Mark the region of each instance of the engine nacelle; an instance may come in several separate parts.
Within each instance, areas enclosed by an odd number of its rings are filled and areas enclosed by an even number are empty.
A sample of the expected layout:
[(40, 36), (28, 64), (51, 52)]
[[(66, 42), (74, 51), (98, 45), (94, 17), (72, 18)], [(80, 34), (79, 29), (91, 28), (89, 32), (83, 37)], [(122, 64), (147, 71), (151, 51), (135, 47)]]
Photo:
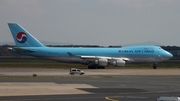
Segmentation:
[(114, 62), (113, 60), (113, 65), (118, 66), (125, 66), (125, 61), (121, 60), (115, 60)]
[(95, 59), (95, 64), (99, 65), (100, 66), (107, 66), (108, 62), (108, 60), (106, 59), (97, 59), (96, 61)]

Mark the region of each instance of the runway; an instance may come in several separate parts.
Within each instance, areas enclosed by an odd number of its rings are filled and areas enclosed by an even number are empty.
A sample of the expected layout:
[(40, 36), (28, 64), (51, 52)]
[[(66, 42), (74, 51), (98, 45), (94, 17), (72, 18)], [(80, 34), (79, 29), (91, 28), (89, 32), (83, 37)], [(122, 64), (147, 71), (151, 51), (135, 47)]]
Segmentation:
[[(96, 75), (180, 75), (180, 68), (170, 68), (162, 69), (145, 69), (141, 68), (137, 69), (138, 68), (134, 69), (80, 69), (84, 71), (85, 71), (85, 75), (91, 76)], [(69, 76), (69, 69), (62, 69), (46, 68), (0, 68), (0, 77), (1, 75), (4, 76), (33, 76), (31, 75), (36, 74), (40, 76)]]
[[(21, 75), (25, 72), (21, 71), (22, 69), (11, 69), (7, 70), (4, 70), (4, 72), (0, 71), (0, 100), (3, 101), (20, 101), (18, 100), (25, 101), (84, 101), (82, 100), (91, 101), (148, 101), (155, 101), (158, 96), (180, 96), (180, 75), (175, 73), (179, 73), (179, 69), (172, 69), (174, 70), (169, 69), (165, 70), (157, 69), (159, 74), (154, 75), (158, 72), (155, 69), (153, 75), (150, 69), (139, 69), (135, 70), (133, 75), (133, 70), (126, 69), (120, 70), (122, 69), (112, 69), (114, 70), (109, 69), (109, 71), (115, 71), (112, 73), (107, 70), (101, 70), (98, 71), (94, 70), (83, 70), (87, 73), (82, 76), (77, 75), (71, 76), (67, 74), (63, 75), (51, 75), (47, 73), (49, 75), (38, 75), (37, 77), (33, 77), (29, 74), (25, 75)], [(121, 72), (122, 71), (126, 73), (130, 72), (129, 75), (119, 74), (114, 75), (114, 73)], [(143, 71), (151, 73), (145, 75), (139, 74)], [(42, 74), (46, 74), (46, 69), (42, 69)], [(30, 73), (32, 71), (37, 71), (37, 69), (29, 69)], [(95, 71), (96, 75), (88, 73)], [(17, 75), (16, 72), (20, 73), (20, 70), (22, 74)], [(105, 74), (98, 74), (101, 71)], [(38, 73), (41, 73), (41, 69), (39, 69)], [(12, 72), (13, 75), (8, 74)], [(53, 73), (52, 70), (49, 72)], [(64, 71), (64, 69), (62, 70), (59, 71)], [(167, 74), (165, 74), (166, 70)], [(162, 74), (160, 73), (164, 73), (164, 75)]]

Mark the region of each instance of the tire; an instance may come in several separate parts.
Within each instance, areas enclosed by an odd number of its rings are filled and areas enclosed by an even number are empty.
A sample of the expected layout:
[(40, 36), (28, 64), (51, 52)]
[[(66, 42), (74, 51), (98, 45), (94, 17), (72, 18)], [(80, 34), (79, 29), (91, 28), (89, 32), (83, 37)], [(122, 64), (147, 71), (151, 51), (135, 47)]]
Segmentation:
[(153, 66), (153, 69), (157, 69), (157, 67), (155, 63)]
[(99, 66), (96, 68), (101, 69), (105, 69), (105, 67), (103, 66)]
[(89, 64), (88, 69), (96, 69), (98, 67), (95, 65), (90, 65)]

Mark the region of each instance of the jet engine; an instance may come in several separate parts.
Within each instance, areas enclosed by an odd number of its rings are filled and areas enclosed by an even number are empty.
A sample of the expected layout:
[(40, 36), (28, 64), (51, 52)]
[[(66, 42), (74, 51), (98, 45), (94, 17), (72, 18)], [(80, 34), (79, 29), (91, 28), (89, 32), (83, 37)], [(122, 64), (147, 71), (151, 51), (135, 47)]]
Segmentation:
[(112, 64), (116, 66), (125, 66), (125, 61), (121, 60), (115, 60), (115, 62), (114, 60)]
[(100, 66), (107, 66), (108, 62), (108, 60), (106, 59), (97, 59), (95, 60), (95, 64), (96, 64)]

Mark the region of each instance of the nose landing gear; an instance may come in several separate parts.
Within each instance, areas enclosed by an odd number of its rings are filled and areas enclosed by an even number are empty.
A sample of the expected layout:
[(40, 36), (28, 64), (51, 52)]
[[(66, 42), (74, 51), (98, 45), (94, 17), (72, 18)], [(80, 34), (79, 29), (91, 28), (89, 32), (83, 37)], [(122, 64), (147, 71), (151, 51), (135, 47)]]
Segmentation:
[(157, 63), (154, 63), (153, 68), (153, 69), (157, 69)]

